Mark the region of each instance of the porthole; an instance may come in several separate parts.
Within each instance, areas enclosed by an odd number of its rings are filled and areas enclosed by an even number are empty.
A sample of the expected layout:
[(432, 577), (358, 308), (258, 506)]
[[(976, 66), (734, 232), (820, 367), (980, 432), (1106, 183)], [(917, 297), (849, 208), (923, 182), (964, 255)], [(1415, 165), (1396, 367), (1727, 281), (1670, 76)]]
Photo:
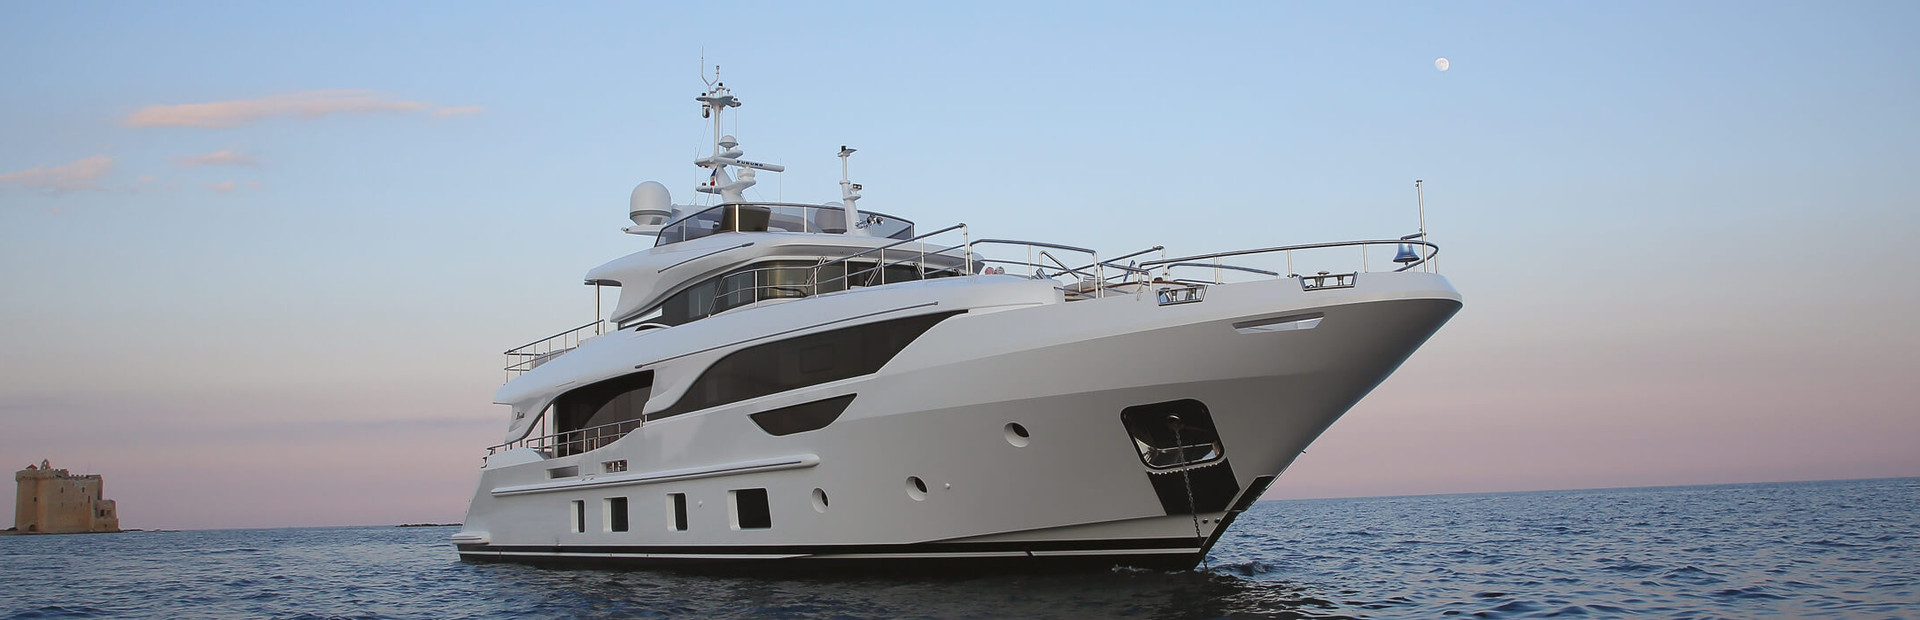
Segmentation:
[(824, 490), (820, 488), (815, 488), (812, 492), (812, 505), (815, 511), (819, 513), (825, 513), (829, 505), (829, 498)]
[(909, 496), (916, 501), (924, 501), (927, 497), (927, 487), (924, 481), (915, 475), (906, 479), (907, 487), (906, 489)]
[(1026, 447), (1030, 442), (1030, 435), (1027, 429), (1022, 425), (1018, 423), (1008, 423), (1003, 428), (1003, 434), (1007, 442), (1014, 447)]

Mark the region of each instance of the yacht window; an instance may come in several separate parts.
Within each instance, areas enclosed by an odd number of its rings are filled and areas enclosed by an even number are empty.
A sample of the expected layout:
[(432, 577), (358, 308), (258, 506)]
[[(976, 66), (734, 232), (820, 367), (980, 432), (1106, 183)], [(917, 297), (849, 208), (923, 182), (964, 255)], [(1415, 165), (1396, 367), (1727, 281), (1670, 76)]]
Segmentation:
[[(820, 266), (817, 283), (812, 273), (817, 263), (809, 261), (771, 261), (750, 265), (694, 284), (668, 297), (643, 317), (623, 320), (622, 329), (644, 322), (679, 325), (768, 299), (797, 298), (845, 290), (850, 286), (872, 286), (923, 279), (921, 266), (917, 264), (892, 264), (880, 269), (875, 261), (850, 261)], [(959, 268), (929, 269), (924, 278), (949, 277), (961, 274)]]
[(572, 527), (572, 532), (577, 533), (585, 533), (585, 521), (584, 500), (572, 500), (570, 504)]
[(745, 348), (722, 357), (697, 378), (677, 403), (652, 415), (656, 419), (876, 372), (909, 344), (938, 323), (960, 312), (955, 311), (888, 320), (811, 334)]
[(688, 531), (688, 516), (686, 496), (684, 493), (670, 493), (668, 497), (668, 507), (673, 519), (670, 530), (677, 531)]
[(733, 527), (738, 530), (757, 529), (770, 529), (771, 523), (768, 497), (766, 488), (730, 490), (730, 502), (733, 506), (734, 518)]
[[(848, 232), (846, 213), (839, 207), (833, 206), (759, 204), (741, 203), (715, 206), (664, 226), (657, 235), (656, 246), (692, 240), (722, 232), (805, 232), (838, 234)], [(875, 212), (863, 211), (856, 225), (868, 235), (876, 238), (909, 239), (914, 236), (914, 225), (911, 221)]]
[(629, 531), (628, 512), (628, 501), (626, 497), (605, 498), (603, 516), (608, 532), (625, 532)]
[[(556, 456), (582, 453), (609, 444), (631, 429), (632, 423), (642, 419), (642, 411), (651, 392), (653, 373), (648, 370), (580, 387), (566, 393), (556, 399), (554, 407), (557, 433), (563, 434), (556, 446)], [(573, 433), (585, 429), (597, 429), (591, 432)]]
[(854, 399), (856, 395), (850, 394), (842, 396), (775, 409), (753, 414), (749, 416), (763, 431), (775, 436), (782, 436), (824, 428), (837, 419)]
[[(802, 261), (774, 261), (756, 264), (699, 282), (667, 298), (655, 310), (660, 314), (656, 322), (668, 325), (679, 325), (738, 307), (746, 306), (763, 299), (804, 297), (812, 292), (809, 283), (813, 263)], [(820, 292), (829, 292), (830, 286), (821, 286)]]
[(769, 207), (752, 205), (741, 205), (733, 208), (720, 209), (721, 217), (717, 230), (719, 232), (764, 232), (768, 230), (771, 213)]

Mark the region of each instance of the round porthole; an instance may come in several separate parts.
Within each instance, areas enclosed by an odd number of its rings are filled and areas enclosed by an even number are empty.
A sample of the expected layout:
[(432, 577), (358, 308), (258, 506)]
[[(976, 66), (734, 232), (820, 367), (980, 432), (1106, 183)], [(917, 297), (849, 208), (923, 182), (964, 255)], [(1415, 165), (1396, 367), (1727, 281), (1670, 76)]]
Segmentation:
[(1008, 423), (1003, 428), (1003, 434), (1006, 441), (1011, 445), (1015, 447), (1026, 447), (1030, 442), (1030, 435), (1028, 430), (1022, 425), (1018, 423)]
[(815, 488), (812, 492), (812, 505), (815, 511), (819, 513), (825, 513), (829, 505), (829, 498), (824, 490), (820, 488)]
[(927, 498), (928, 488), (923, 480), (915, 476), (906, 479), (906, 489), (909, 496), (916, 501), (923, 501)]

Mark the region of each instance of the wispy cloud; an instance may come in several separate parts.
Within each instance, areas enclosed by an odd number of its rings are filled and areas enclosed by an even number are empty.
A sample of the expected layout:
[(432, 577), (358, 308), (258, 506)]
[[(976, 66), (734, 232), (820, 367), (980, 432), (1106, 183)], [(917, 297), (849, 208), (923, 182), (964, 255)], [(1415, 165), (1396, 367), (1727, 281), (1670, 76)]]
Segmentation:
[(253, 166), (258, 164), (252, 156), (231, 150), (222, 150), (206, 154), (179, 156), (174, 158), (177, 164), (184, 167), (219, 165)]
[(477, 115), (484, 112), (484, 108), (480, 106), (452, 106), (436, 108), (431, 114), (435, 117), (447, 117)]
[(143, 108), (123, 119), (122, 124), (134, 127), (170, 127), (223, 128), (234, 127), (278, 117), (313, 119), (338, 114), (398, 113), (430, 112), (437, 116), (453, 116), (479, 113), (478, 106), (441, 107), (425, 102), (394, 99), (375, 91), (354, 89), (305, 91), (251, 99), (174, 105), (156, 105)]
[(208, 184), (208, 188), (221, 193), (231, 193), (241, 188), (250, 189), (259, 189), (260, 183), (253, 181), (242, 182), (230, 181), (227, 181), (218, 183)]
[(40, 166), (25, 170), (0, 175), (0, 185), (16, 185), (24, 188), (46, 190), (61, 193), (97, 188), (97, 182), (111, 171), (114, 164), (113, 158), (106, 155), (94, 155), (61, 166)]

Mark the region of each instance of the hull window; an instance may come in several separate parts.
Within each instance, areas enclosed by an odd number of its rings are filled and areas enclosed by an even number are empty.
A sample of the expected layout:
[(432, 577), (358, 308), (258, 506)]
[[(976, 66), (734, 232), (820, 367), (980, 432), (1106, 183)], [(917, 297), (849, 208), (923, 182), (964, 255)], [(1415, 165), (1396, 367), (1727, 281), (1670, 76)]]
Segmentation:
[(629, 531), (628, 510), (628, 500), (624, 496), (604, 499), (604, 518), (608, 532), (625, 532)]
[(686, 495), (682, 493), (670, 493), (668, 497), (668, 505), (669, 511), (672, 516), (672, 521), (669, 525), (671, 531), (686, 531), (688, 527), (688, 516)]
[(574, 500), (570, 502), (571, 522), (571, 531), (574, 533), (585, 533), (585, 504), (584, 500)]
[(733, 530), (767, 529), (771, 528), (770, 509), (766, 488), (754, 488), (752, 489), (740, 489), (730, 491), (730, 502), (733, 506), (734, 517)]
[(775, 409), (750, 415), (751, 419), (764, 431), (775, 436), (782, 436), (824, 428), (838, 418), (857, 395), (850, 394), (843, 396)]
[(883, 321), (827, 331), (745, 348), (722, 357), (697, 378), (677, 403), (649, 417), (657, 419), (876, 372), (909, 344), (938, 323), (960, 312), (956, 311)]

